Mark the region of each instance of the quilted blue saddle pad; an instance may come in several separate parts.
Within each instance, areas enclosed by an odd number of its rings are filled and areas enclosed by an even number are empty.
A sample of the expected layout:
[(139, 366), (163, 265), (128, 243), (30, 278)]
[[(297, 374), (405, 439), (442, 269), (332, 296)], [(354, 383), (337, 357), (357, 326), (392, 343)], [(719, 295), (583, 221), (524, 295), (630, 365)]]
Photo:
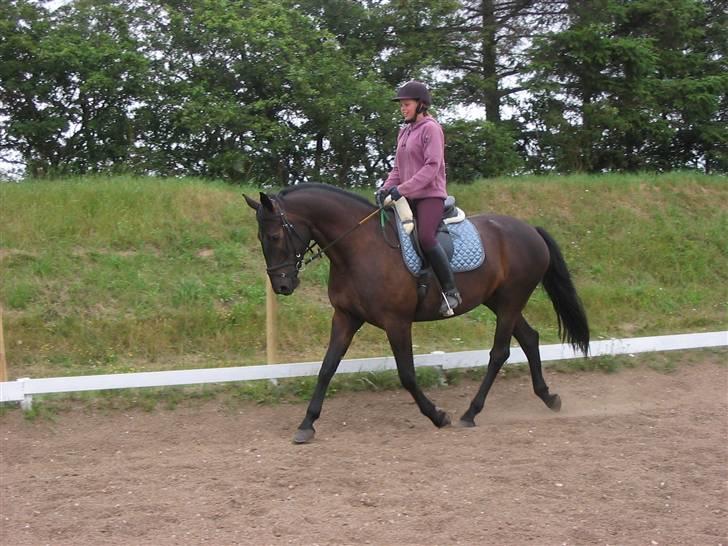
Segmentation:
[[(453, 256), (450, 262), (453, 272), (461, 272), (470, 271), (482, 265), (485, 259), (485, 253), (480, 236), (475, 227), (468, 219), (461, 222), (447, 225), (448, 229), (453, 241)], [(410, 237), (404, 230), (401, 223), (397, 217), (396, 221), (404, 263), (412, 274), (418, 275), (424, 263), (416, 251)]]

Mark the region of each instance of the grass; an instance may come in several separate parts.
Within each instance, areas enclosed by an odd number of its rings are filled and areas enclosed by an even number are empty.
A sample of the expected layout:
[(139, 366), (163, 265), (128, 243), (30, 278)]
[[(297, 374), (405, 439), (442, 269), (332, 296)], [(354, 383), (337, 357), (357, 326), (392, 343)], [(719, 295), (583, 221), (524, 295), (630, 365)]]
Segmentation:
[[(263, 259), (257, 239), (254, 217), (241, 198), (241, 193), (256, 194), (257, 189), (189, 179), (183, 180), (117, 177), (0, 184), (0, 260), (6, 348), (11, 378), (104, 373), (250, 364), (265, 362), (265, 292)], [(679, 173), (665, 175), (534, 177), (487, 180), (449, 188), (467, 212), (490, 211), (514, 215), (546, 228), (560, 243), (590, 317), (593, 339), (721, 329), (726, 328), (728, 257), (726, 250), (728, 184), (725, 177)], [(327, 344), (331, 312), (326, 296), (327, 262), (319, 261), (302, 273), (302, 285), (293, 297), (279, 299), (280, 361), (319, 361)], [(494, 330), (494, 316), (485, 307), (453, 320), (414, 325), (415, 353), (489, 348)], [(525, 311), (544, 343), (557, 342), (556, 321), (547, 296), (539, 289)], [(367, 325), (357, 335), (348, 357), (377, 356), (390, 353), (383, 332)]]

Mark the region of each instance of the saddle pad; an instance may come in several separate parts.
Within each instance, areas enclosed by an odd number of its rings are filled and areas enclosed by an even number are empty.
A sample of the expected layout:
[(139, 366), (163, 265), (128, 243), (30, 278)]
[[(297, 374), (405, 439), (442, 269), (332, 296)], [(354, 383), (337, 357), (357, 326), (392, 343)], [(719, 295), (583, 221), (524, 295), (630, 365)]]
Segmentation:
[[(485, 261), (485, 253), (480, 236), (475, 227), (468, 219), (461, 222), (447, 226), (453, 241), (453, 256), (450, 262), (453, 272), (463, 272), (475, 269)], [(409, 236), (404, 230), (400, 221), (396, 218), (401, 249), (404, 263), (413, 275), (419, 274), (423, 264), (422, 260), (416, 251)]]

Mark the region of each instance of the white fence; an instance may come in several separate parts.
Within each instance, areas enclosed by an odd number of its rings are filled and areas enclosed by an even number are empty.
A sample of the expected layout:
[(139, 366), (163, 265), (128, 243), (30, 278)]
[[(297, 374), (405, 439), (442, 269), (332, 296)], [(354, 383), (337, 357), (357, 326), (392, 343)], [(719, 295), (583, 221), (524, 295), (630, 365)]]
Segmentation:
[[(153, 387), (287, 378), (317, 375), (320, 367), (320, 362), (299, 363), (188, 370), (31, 379), (26, 378), (0, 383), (0, 402), (19, 401), (24, 408), (29, 409), (33, 395), (41, 394), (146, 387)], [(599, 356), (728, 346), (728, 331), (619, 339), (599, 340), (591, 343), (589, 356)], [(419, 367), (464, 368), (487, 365), (489, 354), (486, 350), (446, 353), (439, 352), (415, 356), (415, 365)], [(396, 369), (394, 357), (386, 357), (342, 360), (337, 373), (370, 372)], [(547, 361), (580, 358), (568, 345), (554, 344), (540, 347), (542, 360)], [(513, 363), (528, 362), (522, 349), (513, 347), (508, 362)]]

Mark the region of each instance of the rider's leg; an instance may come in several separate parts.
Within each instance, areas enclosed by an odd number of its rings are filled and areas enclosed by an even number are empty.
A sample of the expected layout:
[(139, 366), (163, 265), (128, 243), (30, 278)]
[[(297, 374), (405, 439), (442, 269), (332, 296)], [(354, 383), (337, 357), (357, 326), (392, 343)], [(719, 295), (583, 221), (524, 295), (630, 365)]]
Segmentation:
[(454, 281), (454, 277), (446, 253), (436, 239), (436, 230), (442, 218), (444, 200), (437, 198), (429, 198), (416, 201), (419, 243), (436, 276), (440, 283), (443, 293), (443, 301), (439, 312), (445, 316), (453, 315), (453, 309), (461, 303), (461, 297)]

